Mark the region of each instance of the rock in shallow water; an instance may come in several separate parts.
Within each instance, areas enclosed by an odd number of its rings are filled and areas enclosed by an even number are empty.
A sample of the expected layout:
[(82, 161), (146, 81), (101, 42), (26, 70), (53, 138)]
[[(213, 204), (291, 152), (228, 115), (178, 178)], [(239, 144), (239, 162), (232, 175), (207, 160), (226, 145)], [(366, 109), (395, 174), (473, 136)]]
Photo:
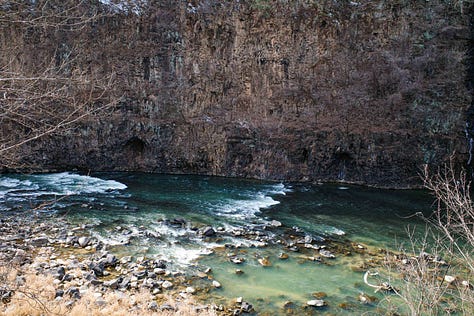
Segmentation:
[(259, 264), (265, 267), (270, 267), (272, 265), (268, 258), (261, 258), (259, 259), (258, 260)]
[(279, 259), (284, 260), (289, 258), (288, 254), (284, 253), (280, 253), (278, 256)]
[(282, 223), (281, 222), (276, 220), (272, 220), (270, 223), (271, 226), (276, 227), (281, 227), (282, 225)]
[(216, 235), (216, 232), (212, 227), (208, 226), (204, 228), (201, 232), (202, 235), (207, 237), (211, 237)]
[(327, 258), (334, 259), (335, 257), (336, 256), (329, 251), (324, 249), (320, 249), (322, 250), (319, 250), (319, 254), (324, 257)]
[(326, 302), (323, 300), (315, 299), (317, 300), (311, 300), (307, 302), (307, 305), (310, 306), (318, 307), (322, 307), (326, 305)]

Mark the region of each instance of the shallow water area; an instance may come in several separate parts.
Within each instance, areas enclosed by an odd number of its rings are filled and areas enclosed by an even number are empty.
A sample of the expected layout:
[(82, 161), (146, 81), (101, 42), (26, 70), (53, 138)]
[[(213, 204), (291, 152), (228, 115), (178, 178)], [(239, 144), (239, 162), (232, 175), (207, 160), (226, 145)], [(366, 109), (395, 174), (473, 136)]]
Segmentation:
[[(200, 176), (157, 175), (134, 173), (105, 173), (84, 176), (68, 172), (57, 174), (35, 175), (1, 175), (0, 180), (0, 214), (16, 214), (26, 216), (34, 211), (38, 218), (60, 217), (74, 226), (81, 226), (91, 235), (103, 242), (107, 248), (119, 256), (140, 256), (166, 260), (170, 269), (183, 272), (190, 277), (211, 267), (211, 272), (195, 284), (199, 288), (212, 287), (212, 280), (217, 280), (222, 286), (197, 294), (208, 302), (230, 305), (238, 296), (251, 303), (257, 312), (267, 312), (274, 315), (315, 313), (317, 308), (305, 306), (307, 301), (314, 299), (313, 293), (322, 292), (327, 305), (323, 312), (352, 315), (375, 310), (377, 303), (365, 305), (359, 303), (358, 296), (362, 291), (373, 295), (373, 290), (365, 285), (362, 278), (365, 264), (382, 259), (380, 249), (395, 249), (407, 241), (406, 225), (418, 225), (421, 235), (424, 226), (412, 214), (430, 211), (431, 199), (423, 190), (388, 190), (333, 184), (276, 183), (261, 181)], [(321, 255), (321, 247), (336, 257), (328, 258)], [(287, 254), (288, 259), (280, 259), (281, 253)], [(261, 265), (264, 258), (269, 266)]]

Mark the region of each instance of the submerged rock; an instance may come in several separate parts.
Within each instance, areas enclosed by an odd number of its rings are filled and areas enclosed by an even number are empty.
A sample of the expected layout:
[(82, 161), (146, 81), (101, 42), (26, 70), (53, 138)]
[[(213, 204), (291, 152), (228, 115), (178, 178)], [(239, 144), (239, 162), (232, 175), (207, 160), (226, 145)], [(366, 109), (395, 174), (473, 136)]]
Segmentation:
[(269, 267), (272, 266), (272, 265), (268, 258), (262, 258), (258, 259), (259, 264), (265, 267)]
[(319, 252), (320, 255), (326, 258), (330, 258), (331, 259), (335, 258), (335, 255), (329, 251), (325, 249), (320, 249)]
[(229, 260), (233, 263), (236, 264), (242, 264), (245, 260), (244, 258), (238, 257), (233, 257)]
[(288, 254), (284, 253), (280, 253), (278, 256), (279, 259), (284, 260), (289, 258)]

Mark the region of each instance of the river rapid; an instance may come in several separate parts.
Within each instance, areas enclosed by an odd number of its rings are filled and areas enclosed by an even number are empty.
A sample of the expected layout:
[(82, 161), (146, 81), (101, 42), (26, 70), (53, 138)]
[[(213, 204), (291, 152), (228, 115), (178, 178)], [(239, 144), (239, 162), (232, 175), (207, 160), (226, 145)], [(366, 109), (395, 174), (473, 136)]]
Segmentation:
[[(424, 224), (414, 215), (419, 212), (427, 214), (431, 209), (432, 198), (423, 190), (387, 190), (338, 184), (277, 183), (273, 182), (200, 176), (129, 173), (103, 173), (88, 175), (65, 172), (53, 174), (0, 176), (0, 218), (8, 216), (33, 217), (40, 221), (63, 220), (71, 227), (81, 226), (93, 237), (104, 244), (107, 250), (119, 256), (143, 257), (164, 260), (171, 269), (187, 276), (192, 285), (199, 289), (197, 297), (207, 303), (230, 305), (239, 297), (250, 303), (259, 314), (309, 314), (322, 310), (306, 306), (308, 301), (321, 298), (326, 303), (321, 312), (341, 315), (368, 312), (374, 312), (383, 307), (384, 296), (363, 283), (363, 274), (368, 268), (375, 269), (382, 261), (385, 250), (395, 251), (409, 245), (407, 227), (416, 227), (415, 235), (423, 233)], [(360, 302), (361, 292), (373, 296), (373, 302), (364, 305)]]

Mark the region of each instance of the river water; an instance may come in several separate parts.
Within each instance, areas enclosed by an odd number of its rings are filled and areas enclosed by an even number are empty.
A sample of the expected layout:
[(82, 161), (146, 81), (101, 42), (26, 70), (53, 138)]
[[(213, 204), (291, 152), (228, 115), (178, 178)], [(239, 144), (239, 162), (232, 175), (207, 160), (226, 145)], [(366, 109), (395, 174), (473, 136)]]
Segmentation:
[[(102, 173), (89, 176), (67, 172), (54, 174), (32, 175), (0, 175), (0, 214), (17, 214), (25, 217), (33, 213), (48, 219), (58, 216), (74, 225), (86, 225), (89, 233), (105, 243), (110, 251), (120, 255), (142, 256), (167, 260), (172, 268), (194, 276), (208, 268), (212, 269), (211, 276), (223, 286), (200, 296), (209, 303), (228, 304), (238, 297), (250, 302), (261, 315), (313, 313), (305, 305), (308, 300), (314, 299), (313, 293), (322, 292), (327, 305), (323, 311), (330, 314), (376, 313), (382, 305), (383, 296), (364, 284), (362, 277), (369, 261), (380, 257), (380, 249), (396, 250), (408, 244), (407, 226), (417, 226), (421, 235), (424, 224), (412, 215), (418, 212), (428, 213), (433, 199), (423, 190), (384, 190), (351, 185), (282, 183), (200, 176), (143, 174), (139, 173)], [(361, 304), (358, 299), (361, 292), (375, 295), (378, 300), (371, 304)], [(332, 259), (320, 255), (321, 246), (336, 256)], [(208, 225), (214, 229), (207, 235), (202, 233)], [(271, 266), (263, 266), (258, 262), (267, 259)], [(231, 261), (235, 258), (245, 260), (240, 265)], [(195, 287), (204, 286), (206, 281), (196, 282)], [(283, 253), (289, 256), (285, 261), (278, 257)]]

